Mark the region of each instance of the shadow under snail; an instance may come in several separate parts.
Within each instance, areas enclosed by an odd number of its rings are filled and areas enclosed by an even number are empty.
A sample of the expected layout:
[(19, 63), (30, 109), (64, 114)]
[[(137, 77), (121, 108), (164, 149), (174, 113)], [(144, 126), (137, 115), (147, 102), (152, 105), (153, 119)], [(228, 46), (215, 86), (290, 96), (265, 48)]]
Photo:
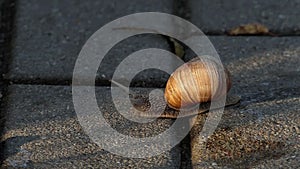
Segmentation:
[[(229, 106), (239, 103), (240, 97), (236, 95), (226, 95), (230, 89), (232, 85), (230, 75), (227, 69), (219, 65), (216, 61), (208, 59), (204, 61), (197, 57), (177, 68), (170, 76), (167, 82), (164, 94), (165, 100), (167, 103), (167, 107), (162, 114), (148, 114), (144, 113), (134, 114), (139, 116), (151, 118), (178, 118), (187, 117), (207, 112), (209, 111), (211, 103), (216, 102), (217, 103), (219, 98), (226, 97), (225, 106)], [(141, 110), (147, 108), (142, 103), (134, 105), (136, 108)], [(197, 111), (189, 111), (194, 105), (198, 106)], [(224, 72), (225, 77), (223, 79), (220, 72)], [(214, 108), (220, 108), (224, 106), (220, 104), (220, 106)]]

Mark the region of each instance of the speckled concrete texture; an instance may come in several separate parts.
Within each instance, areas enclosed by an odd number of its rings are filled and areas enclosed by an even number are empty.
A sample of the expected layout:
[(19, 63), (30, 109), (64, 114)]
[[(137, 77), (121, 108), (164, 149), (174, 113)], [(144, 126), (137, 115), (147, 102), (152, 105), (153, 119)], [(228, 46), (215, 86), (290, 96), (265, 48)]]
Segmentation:
[[(198, 168), (299, 168), (300, 154), (300, 84), (300, 49), (299, 0), (263, 1), (230, 0), (226, 1), (214, 0), (209, 1), (201, 0), (178, 0), (148, 1), (126, 0), (121, 2), (116, 0), (105, 1), (31, 0), (18, 1), (12, 6), (4, 6), (9, 0), (0, 0), (0, 46), (0, 71), (2, 75), (0, 79), (0, 86), (8, 87), (8, 90), (0, 90), (0, 135), (0, 168), (179, 168), (183, 169)], [(72, 73), (77, 56), (83, 45), (94, 32), (107, 23), (124, 15), (149, 11), (164, 12), (181, 16), (195, 24), (206, 33), (218, 52), (223, 63), (231, 73), (233, 84), (230, 92), (241, 96), (241, 103), (225, 109), (223, 116), (215, 132), (205, 142), (197, 143), (197, 135), (201, 129), (201, 123), (194, 127), (192, 132), (171, 150), (154, 157), (142, 159), (124, 157), (110, 153), (92, 141), (84, 131), (74, 110), (71, 87)], [(96, 94), (99, 107), (104, 110), (103, 115), (113, 128), (121, 133), (135, 137), (147, 137), (156, 135), (169, 128), (175, 121), (170, 119), (160, 119), (144, 124), (138, 124), (126, 119), (117, 112), (111, 98), (110, 80), (117, 66), (126, 56), (140, 49), (159, 48), (174, 52), (174, 45), (168, 37), (147, 34), (128, 38), (116, 45), (106, 56), (98, 71), (96, 82)], [(133, 89), (143, 93), (156, 87), (163, 88), (169, 76), (161, 71), (147, 70), (137, 75), (131, 84)], [(226, 36), (228, 30), (249, 23), (260, 23), (268, 28), (271, 34), (247, 36)], [(6, 29), (2, 17), (9, 14), (16, 17), (8, 22), (13, 23), (14, 29)], [(185, 46), (183, 60), (187, 61), (195, 57), (194, 53)], [(198, 123), (206, 116), (198, 116)], [(13, 8), (10, 13), (6, 12), (9, 7)], [(119, 98), (118, 103), (123, 104), (123, 99)], [(170, 141), (170, 139), (165, 140), (166, 146)], [(112, 142), (115, 146), (119, 142)], [(12, 38), (7, 32), (12, 33)]]
[(287, 0), (276, 1), (268, 0), (261, 1), (257, 0), (250, 1), (244, 0), (227, 0), (229, 1), (215, 0), (208, 1), (202, 0), (190, 0), (188, 5), (190, 9), (190, 18), (192, 22), (205, 32), (219, 34), (223, 34), (231, 29), (239, 26), (244, 24), (255, 23), (259, 23), (265, 25), (272, 32), (276, 34), (284, 35), (300, 34), (300, 25), (299, 20), (300, 10), (300, 0), (295, 0), (291, 1)]
[[(7, 111), (6, 121), (4, 127), (4, 131), (1, 142), (6, 148), (4, 151), (4, 162), (3, 167), (14, 167), (19, 168), (23, 167), (34, 168), (73, 168), (71, 167), (82, 168), (88, 167), (97, 168), (178, 168), (180, 165), (180, 151), (179, 147), (175, 147), (171, 150), (160, 155), (149, 158), (141, 159), (127, 158), (109, 153), (90, 140), (83, 130), (78, 121), (73, 106), (71, 92), (71, 87), (64, 86), (14, 85), (9, 88)], [(138, 124), (130, 122), (123, 117), (115, 110), (112, 102), (109, 98), (110, 94), (110, 87), (101, 87), (97, 89), (97, 99), (99, 105), (102, 109), (103, 115), (114, 129), (121, 133), (135, 137), (146, 137), (153, 136), (160, 133), (172, 125), (172, 120), (163, 119), (159, 119), (153, 122), (145, 124)], [(104, 137), (110, 137), (109, 134)]]
[[(300, 109), (299, 98), (299, 82), (300, 48), (297, 42), (299, 38), (267, 38), (255, 37), (243, 38), (241, 37), (232, 39), (228, 42), (222, 41), (220, 37), (216, 37), (211, 41), (219, 46), (223, 46), (227, 51), (227, 57), (223, 59), (233, 77), (233, 83), (232, 92), (241, 95), (242, 100), (239, 106), (225, 110), (221, 121), (216, 132), (204, 143), (198, 146), (199, 152), (199, 156), (193, 157), (198, 159), (198, 163), (194, 164), (194, 168), (290, 168), (299, 168), (299, 164), (300, 120), (299, 113)], [(242, 42), (248, 42), (247, 44)]]
[[(5, 77), (12, 81), (20, 83), (43, 83), (70, 84), (76, 59), (83, 45), (93, 33), (109, 22), (129, 14), (140, 12), (150, 12), (154, 11), (159, 12), (172, 13), (172, 0), (142, 2), (138, 1), (91, 1), (70, 1), (66, 0), (62, 1), (49, 1), (45, 0), (41, 1), (32, 0), (28, 1), (19, 1), (17, 4), (17, 9), (15, 25), (14, 43), (12, 49), (13, 54), (9, 72)], [(139, 37), (139, 36), (126, 39), (113, 48), (106, 56), (98, 72), (98, 81), (102, 84), (107, 84), (109, 79), (112, 77), (113, 71), (124, 58), (133, 52), (141, 49), (150, 48), (160, 48), (170, 50), (167, 40), (161, 36), (157, 35)], [(137, 81), (153, 82), (148, 80), (150, 76), (157, 81), (162, 76), (166, 76), (161, 72), (151, 72), (140, 76)]]

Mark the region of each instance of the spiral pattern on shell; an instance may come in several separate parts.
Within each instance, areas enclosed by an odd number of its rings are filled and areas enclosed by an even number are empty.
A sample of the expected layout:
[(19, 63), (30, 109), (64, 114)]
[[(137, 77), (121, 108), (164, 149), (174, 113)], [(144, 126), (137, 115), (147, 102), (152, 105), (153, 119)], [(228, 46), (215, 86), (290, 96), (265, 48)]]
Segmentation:
[(186, 107), (204, 102), (208, 102), (219, 98), (226, 95), (229, 90), (231, 86), (231, 81), (229, 73), (226, 68), (224, 68), (214, 60), (206, 59), (204, 61), (197, 58), (184, 64), (177, 69), (171, 75), (167, 83), (165, 90), (165, 99), (169, 106), (175, 109), (185, 108)]

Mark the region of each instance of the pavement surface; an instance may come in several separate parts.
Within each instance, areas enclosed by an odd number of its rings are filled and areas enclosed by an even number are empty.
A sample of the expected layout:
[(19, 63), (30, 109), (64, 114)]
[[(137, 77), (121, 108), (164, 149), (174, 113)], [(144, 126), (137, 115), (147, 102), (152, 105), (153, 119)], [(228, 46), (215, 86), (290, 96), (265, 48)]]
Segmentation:
[[(68, 168), (73, 166), (80, 168), (90, 167), (95, 168), (178, 168), (180, 165), (180, 148), (176, 147), (169, 151), (154, 157), (146, 159), (132, 159), (114, 155), (104, 150), (99, 146), (91, 141), (85, 133), (79, 123), (73, 108), (71, 86), (25, 85), (11, 85), (8, 90), (9, 100), (8, 100), (6, 121), (4, 131), (2, 138), (5, 142), (5, 148), (4, 155), (5, 160), (3, 166), (38, 168)], [(172, 120), (160, 119), (154, 122), (143, 125), (138, 125), (127, 120), (118, 113), (113, 106), (111, 99), (106, 99), (110, 97), (110, 87), (99, 87), (96, 93), (98, 94), (98, 105), (102, 108), (103, 116), (110, 124), (114, 128), (121, 133), (134, 137), (147, 137), (156, 135), (167, 129), (172, 124)], [(108, 134), (103, 137), (111, 137)], [(119, 143), (115, 142), (112, 146)]]
[(276, 34), (283, 35), (291, 35), (300, 34), (299, 11), (300, 5), (300, 1), (298, 0), (291, 1), (287, 0), (272, 2), (274, 1), (263, 1), (255, 0), (251, 1), (241, 0), (242, 1), (232, 0), (227, 1), (217, 0), (208, 1), (190, 0), (190, 15), (191, 21), (195, 24), (202, 30), (208, 33), (221, 34), (233, 28), (243, 24), (254, 23), (259, 23), (264, 25), (268, 27), (270, 31)]
[[(1, 103), (0, 114), (0, 162), (0, 168), (300, 168), (300, 89), (300, 35), (299, 17), (300, 13), (300, 1), (262, 1), (230, 0), (225, 2), (218, 0), (207, 1), (192, 0), (188, 1), (178, 0), (150, 1), (86, 1), (56, 1), (38, 0), (16, 1), (0, 0), (1, 9), (0, 24), (0, 71), (2, 75), (0, 79), (0, 99)], [(164, 12), (184, 17), (204, 31), (218, 52), (223, 63), (232, 74), (233, 86), (230, 92), (240, 95), (242, 99), (240, 104), (225, 110), (221, 121), (213, 135), (204, 143), (194, 148), (200, 150), (197, 156), (191, 157), (190, 135), (169, 151), (157, 156), (143, 159), (122, 157), (111, 153), (96, 144), (88, 137), (79, 123), (73, 106), (71, 84), (73, 70), (77, 55), (88, 38), (103, 25), (124, 15), (148, 11)], [(110, 96), (110, 79), (119, 63), (127, 56), (137, 50), (149, 48), (159, 48), (174, 52), (174, 47), (170, 39), (160, 35), (147, 34), (128, 38), (117, 45), (108, 53), (98, 71), (96, 81), (96, 92), (98, 105), (105, 110), (104, 116), (113, 128), (124, 134), (136, 137), (149, 137), (161, 133), (173, 124), (173, 120), (161, 119), (145, 124), (132, 123), (117, 113)], [(156, 87), (164, 87), (169, 75), (161, 71), (148, 70), (135, 77), (132, 83), (133, 88), (139, 91), (148, 91)], [(227, 32), (233, 28), (250, 23), (259, 23), (265, 25), (273, 35), (228, 36)], [(189, 48), (184, 46), (185, 55), (182, 59), (187, 61), (196, 56)], [(166, 145), (176, 137), (165, 141)]]

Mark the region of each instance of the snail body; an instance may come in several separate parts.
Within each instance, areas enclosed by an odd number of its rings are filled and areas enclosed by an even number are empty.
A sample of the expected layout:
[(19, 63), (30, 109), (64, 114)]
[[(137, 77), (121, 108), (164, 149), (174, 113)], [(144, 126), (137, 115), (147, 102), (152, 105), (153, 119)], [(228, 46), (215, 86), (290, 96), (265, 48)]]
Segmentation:
[(171, 75), (166, 85), (165, 92), (164, 96), (168, 106), (177, 110), (186, 108), (196, 104), (213, 101), (221, 97), (225, 96), (231, 87), (231, 81), (230, 77), (229, 72), (214, 60), (200, 60), (198, 57), (184, 64), (177, 69)]

